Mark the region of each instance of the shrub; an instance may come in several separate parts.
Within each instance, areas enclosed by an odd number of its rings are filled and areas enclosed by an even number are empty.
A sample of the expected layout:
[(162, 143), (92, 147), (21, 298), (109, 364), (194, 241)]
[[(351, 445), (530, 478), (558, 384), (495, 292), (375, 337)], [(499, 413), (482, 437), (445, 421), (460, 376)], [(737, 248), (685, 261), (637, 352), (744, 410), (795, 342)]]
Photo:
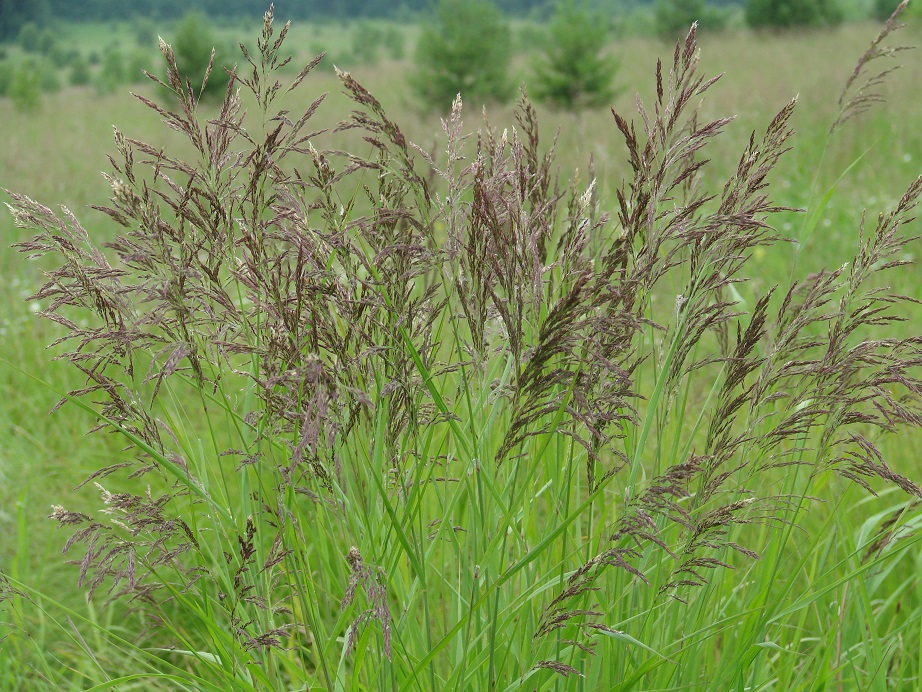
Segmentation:
[[(203, 94), (214, 97), (222, 95), (227, 85), (227, 77), (222, 66), (224, 60), (222, 52), (218, 50), (215, 39), (209, 28), (207, 17), (194, 11), (185, 15), (176, 28), (172, 46), (180, 72), (200, 89), (204, 82)], [(206, 83), (205, 80), (210, 64), (212, 67)]]
[(351, 51), (352, 57), (360, 63), (376, 63), (378, 56), (379, 50), (383, 43), (384, 35), (380, 27), (369, 21), (358, 21), (352, 30)]
[(110, 45), (104, 51), (100, 68), (96, 76), (95, 84), (98, 90), (102, 93), (112, 93), (121, 85), (126, 83), (127, 79), (125, 59), (119, 48), (115, 45)]
[(40, 33), (37, 40), (37, 48), (38, 52), (45, 56), (51, 56), (58, 47), (58, 42), (54, 32), (49, 28), (45, 28)]
[(42, 91), (51, 93), (59, 91), (61, 87), (61, 81), (58, 69), (49, 59), (42, 59), (34, 63), (34, 68), (38, 74), (40, 87)]
[(34, 111), (41, 105), (42, 77), (40, 66), (32, 60), (24, 60), (17, 65), (8, 89), (7, 94), (12, 101), (16, 109), (22, 111)]
[(745, 15), (747, 23), (751, 28), (806, 28), (839, 24), (843, 19), (842, 11), (836, 0), (747, 0)]
[(69, 80), (71, 85), (77, 86), (81, 86), (90, 84), (92, 76), (90, 70), (89, 63), (82, 55), (78, 54), (71, 62)]
[[(22, 195), (10, 195), (15, 223), (36, 233), (20, 250), (58, 262), (33, 299), (64, 332), (59, 355), (87, 378), (64, 398), (128, 446), (92, 474), (103, 511), (87, 514), (53, 506), (89, 596), (130, 603), (134, 611), (107, 630), (103, 618), (59, 619), (77, 641), (79, 686), (101, 689), (125, 682), (204, 690), (550, 689), (570, 675), (585, 690), (679, 689), (810, 688), (850, 657), (849, 687), (899, 688), (919, 675), (917, 611), (913, 600), (922, 489), (887, 464), (879, 448), (886, 435), (922, 427), (921, 339), (892, 331), (910, 299), (886, 289), (886, 277), (905, 263), (922, 188), (920, 177), (868, 228), (858, 219), (854, 260), (745, 299), (751, 254), (777, 250), (774, 167), (792, 144), (793, 100), (741, 144), (738, 168), (710, 189), (700, 172), (730, 118), (701, 123), (694, 109), (716, 81), (699, 75), (694, 31), (655, 72), (654, 95), (636, 124), (614, 114), (632, 173), (609, 202), (595, 180), (560, 185), (554, 150), (543, 145), (534, 108), (523, 98), (516, 111), (518, 127), (464, 132), (460, 98), (444, 123), (443, 161), (412, 145), (375, 98), (346, 72), (339, 78), (355, 109), (325, 149), (310, 128), (322, 95), (296, 118), (275, 78), (280, 61), (269, 15), (251, 68), (238, 76), (247, 101), (229, 89), (218, 115), (201, 112), (196, 88), (184, 84), (169, 46), (163, 46), (173, 106), (144, 101), (184, 138), (187, 156), (116, 133), (108, 215), (122, 230), (102, 245), (66, 208), (60, 215)], [(867, 53), (849, 82), (835, 127), (874, 101), (863, 80), (877, 52)], [(887, 510), (854, 524), (851, 516), (871, 511), (844, 488), (887, 491)], [(26, 601), (27, 585), (0, 574), (0, 600)], [(832, 501), (828, 522), (808, 532), (801, 517), (822, 508), (816, 497)], [(54, 689), (56, 670), (75, 667), (54, 652), (39, 674)], [(908, 563), (904, 585), (881, 581), (898, 559)], [(343, 148), (350, 140), (373, 152), (369, 158)], [(29, 631), (7, 636), (28, 652)], [(304, 85), (314, 62), (294, 79)]]
[(384, 31), (382, 39), (382, 43), (387, 51), (390, 58), (394, 60), (403, 60), (406, 54), (405, 43), (406, 38), (404, 32), (399, 28), (393, 25), (388, 25)]
[(17, 37), (17, 41), (20, 46), (25, 52), (36, 53), (40, 52), (40, 43), (42, 35), (37, 25), (33, 22), (26, 22), (21, 28)]
[(0, 60), (0, 97), (7, 96), (15, 74), (15, 64), (9, 60)]
[(448, 107), (459, 92), (468, 103), (481, 103), (492, 100), (502, 101), (508, 98), (511, 92), (508, 71), (511, 54), (510, 46), (511, 34), (500, 11), (489, 0), (439, 0), (433, 20), (423, 26), (416, 50), (416, 75), (414, 81), (417, 91), (426, 104), (443, 109)]
[(48, 58), (55, 67), (62, 68), (69, 66), (78, 55), (78, 51), (73, 48), (66, 48), (60, 44), (55, 44), (51, 51), (47, 55)]
[(139, 16), (134, 19), (131, 27), (137, 47), (145, 49), (149, 49), (156, 44), (157, 34), (153, 21), (149, 17)]
[(124, 69), (126, 82), (132, 84), (143, 83), (147, 83), (145, 72), (154, 72), (153, 61), (149, 52), (141, 49), (135, 49), (130, 52), (125, 61), (125, 65)]
[(720, 30), (724, 28), (726, 21), (725, 13), (704, 0), (657, 0), (654, 6), (654, 22), (659, 36), (673, 40), (680, 35), (684, 35), (693, 23), (698, 22), (700, 28), (704, 30)]
[(335, 53), (323, 42), (316, 41), (309, 44), (309, 54), (318, 55), (324, 54), (325, 59), (314, 69), (332, 74), (336, 72), (337, 66), (345, 56), (340, 56)]
[[(523, 22), (519, 25), (514, 35), (515, 47), (515, 53), (532, 53), (539, 52), (543, 50), (548, 40), (548, 23), (553, 15), (553, 12), (543, 23), (539, 23), (531, 21)], [(559, 3), (554, 3), (554, 9), (558, 7)]]
[(585, 4), (578, 6), (574, 0), (562, 0), (557, 6), (549, 26), (548, 35), (543, 39), (544, 57), (537, 64), (534, 85), (534, 93), (536, 97), (564, 108), (576, 108), (606, 104), (613, 95), (612, 83), (618, 64), (613, 58), (602, 55), (608, 43), (609, 33), (605, 16), (587, 11)]

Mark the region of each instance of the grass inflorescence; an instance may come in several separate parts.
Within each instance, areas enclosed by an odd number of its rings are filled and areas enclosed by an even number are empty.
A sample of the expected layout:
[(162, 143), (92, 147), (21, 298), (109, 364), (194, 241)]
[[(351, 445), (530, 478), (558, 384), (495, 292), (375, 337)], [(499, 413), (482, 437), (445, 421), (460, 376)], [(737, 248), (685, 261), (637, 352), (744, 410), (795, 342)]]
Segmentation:
[[(775, 200), (773, 170), (793, 145), (793, 100), (742, 146), (737, 167), (721, 186), (704, 188), (708, 152), (732, 118), (700, 122), (696, 107), (718, 79), (700, 76), (695, 28), (655, 72), (655, 96), (634, 121), (611, 111), (633, 174), (609, 201), (592, 173), (564, 182), (524, 91), (512, 127), (464, 130), (462, 98), (456, 99), (434, 150), (413, 144), (376, 98), (349, 73), (338, 74), (355, 110), (330, 133), (311, 128), (323, 95), (297, 116), (285, 109), (288, 93), (309, 83), (316, 58), (285, 87), (277, 78), (287, 26), (277, 33), (269, 11), (255, 52), (245, 50), (216, 117), (201, 115), (198, 85), (183, 79), (170, 46), (161, 44), (174, 106), (139, 97), (192, 146), (186, 159), (117, 131), (106, 214), (124, 230), (101, 248), (70, 211), (56, 213), (23, 195), (9, 192), (16, 224), (37, 234), (18, 246), (26, 255), (64, 260), (32, 298), (65, 330), (56, 356), (82, 372), (86, 385), (62, 395), (61, 404), (91, 413), (102, 430), (124, 440), (122, 455), (83, 480), (98, 487), (102, 510), (94, 516), (55, 503), (51, 517), (71, 532), (64, 547), (92, 607), (82, 615), (31, 589), (25, 574), (0, 576), (5, 646), (38, 663), (17, 668), (10, 656), (0, 673), (10, 685), (105, 689), (133, 684), (198, 690), (357, 689), (533, 689), (798, 688), (819, 682), (875, 689), (911, 686), (919, 677), (919, 605), (907, 599), (917, 581), (893, 579), (895, 565), (918, 554), (919, 486), (889, 465), (882, 450), (889, 436), (922, 426), (922, 337), (893, 329), (911, 298), (888, 290), (884, 277), (905, 265), (922, 179), (912, 181), (890, 212), (856, 222), (860, 245), (849, 261), (749, 297), (744, 288), (754, 252), (773, 252), (783, 241), (771, 220), (791, 211)], [(864, 73), (896, 26), (896, 15), (860, 62), (842, 100), (833, 133), (877, 98)], [(72, 663), (30, 649), (29, 608), (73, 639)], [(860, 492), (888, 499), (859, 523)], [(99, 619), (118, 607), (122, 620)]]

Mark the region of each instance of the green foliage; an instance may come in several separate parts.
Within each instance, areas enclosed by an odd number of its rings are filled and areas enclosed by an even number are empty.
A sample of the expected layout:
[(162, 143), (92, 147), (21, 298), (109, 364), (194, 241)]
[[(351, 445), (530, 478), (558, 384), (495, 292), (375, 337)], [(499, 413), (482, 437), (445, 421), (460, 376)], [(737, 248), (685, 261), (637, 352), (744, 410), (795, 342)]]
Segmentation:
[(629, 37), (657, 37), (657, 30), (654, 11), (655, 5), (635, 7), (613, 18), (613, 33), (618, 38)]
[(544, 48), (548, 38), (547, 26), (547, 22), (539, 23), (529, 21), (521, 23), (515, 33), (515, 38), (516, 52), (525, 53), (531, 53), (540, 51)]
[(382, 39), (382, 43), (387, 51), (390, 58), (394, 60), (403, 60), (406, 54), (406, 46), (405, 48), (406, 37), (403, 31), (395, 25), (388, 25), (384, 31)]
[(384, 33), (378, 25), (369, 21), (359, 21), (353, 26), (351, 38), (351, 55), (357, 62), (369, 64), (377, 61), (380, 48), (384, 40)]
[(336, 55), (324, 41), (313, 41), (308, 48), (309, 55), (317, 56), (323, 54), (326, 58), (317, 66), (316, 70), (334, 74), (341, 59), (340, 56)]
[(511, 57), (511, 33), (500, 10), (490, 0), (440, 0), (433, 19), (423, 26), (416, 52), (416, 72), (414, 84), (419, 95), (428, 106), (446, 110), (459, 92), (466, 103), (479, 104), (492, 100), (503, 101), (510, 96), (512, 87), (507, 73)]
[(127, 82), (127, 73), (125, 59), (123, 54), (117, 46), (113, 44), (107, 47), (104, 51), (101, 64), (95, 80), (96, 88), (102, 93), (112, 93), (121, 85)]
[[(881, 21), (886, 21), (891, 15), (899, 4), (900, 0), (875, 0), (871, 10), (871, 16), (875, 19)], [(901, 15), (901, 20), (917, 20), (922, 19), (922, 3), (918, 0), (912, 0), (905, 11)]]
[(58, 46), (58, 42), (55, 34), (51, 29), (46, 27), (40, 33), (38, 37), (37, 44), (38, 52), (46, 56), (50, 56)]
[(704, 0), (656, 0), (654, 7), (654, 19), (657, 35), (669, 39), (685, 36), (693, 23), (698, 22), (700, 30), (720, 30), (724, 28), (726, 21), (726, 15), (723, 11)]
[(69, 80), (70, 84), (74, 86), (82, 86), (90, 84), (92, 77), (88, 61), (81, 54), (77, 54), (75, 58), (71, 61), (70, 67)]
[(185, 15), (176, 27), (172, 45), (176, 58), (177, 66), (183, 79), (189, 79), (196, 90), (200, 90), (214, 49), (214, 60), (213, 67), (202, 95), (208, 97), (219, 97), (226, 89), (228, 78), (221, 66), (224, 62), (223, 51), (218, 50), (216, 40), (210, 29), (207, 17), (197, 12), (190, 12)]
[(34, 22), (26, 22), (21, 28), (18, 34), (17, 41), (22, 49), (26, 52), (31, 53), (35, 53), (50, 57), (60, 57), (62, 49), (58, 42), (55, 32), (49, 27), (40, 30), (38, 24)]
[(138, 17), (133, 22), (131, 27), (135, 42), (139, 48), (150, 48), (156, 45), (157, 34), (154, 23), (149, 17)]
[(749, 26), (756, 29), (767, 28), (807, 28), (840, 24), (844, 15), (836, 0), (747, 0), (745, 15), (746, 21)]
[(151, 55), (148, 51), (141, 49), (136, 49), (131, 51), (126, 58), (125, 63), (125, 78), (126, 82), (131, 84), (144, 83), (148, 81), (144, 71), (154, 73), (154, 61)]
[(26, 52), (35, 53), (40, 52), (41, 33), (36, 23), (32, 22), (28, 22), (22, 25), (17, 37), (17, 41), (21, 48)]
[[(148, 80), (144, 73), (154, 71), (154, 60), (149, 52), (140, 48), (128, 49), (127, 54), (116, 44), (111, 44), (104, 51), (95, 81), (98, 90), (103, 93), (112, 93), (119, 85), (144, 83)], [(79, 79), (83, 79), (85, 74), (89, 74), (89, 63), (83, 61), (84, 65), (80, 66), (79, 73)]]
[(40, 59), (35, 64), (35, 68), (39, 78), (40, 89), (44, 92), (52, 93), (59, 91), (62, 85), (60, 75), (56, 66), (49, 59)]
[(889, 18), (894, 9), (899, 3), (900, 0), (874, 0), (873, 6), (871, 8), (871, 17), (880, 21), (884, 21)]
[(11, 61), (3, 58), (0, 62), (0, 97), (7, 96), (16, 72), (15, 64)]
[(55, 44), (47, 56), (56, 67), (61, 68), (68, 66), (78, 56), (78, 51), (72, 48), (67, 48), (60, 44)]
[(24, 60), (17, 65), (7, 92), (8, 97), (12, 100), (16, 109), (23, 111), (31, 111), (36, 109), (41, 105), (42, 77), (40, 67), (34, 60)]
[(618, 65), (614, 58), (603, 55), (609, 36), (608, 26), (604, 15), (588, 11), (585, 3), (577, 4), (575, 0), (562, 0), (557, 5), (546, 36), (543, 41), (544, 53), (536, 68), (533, 92), (536, 97), (560, 107), (569, 109), (606, 104), (613, 95), (612, 82)]

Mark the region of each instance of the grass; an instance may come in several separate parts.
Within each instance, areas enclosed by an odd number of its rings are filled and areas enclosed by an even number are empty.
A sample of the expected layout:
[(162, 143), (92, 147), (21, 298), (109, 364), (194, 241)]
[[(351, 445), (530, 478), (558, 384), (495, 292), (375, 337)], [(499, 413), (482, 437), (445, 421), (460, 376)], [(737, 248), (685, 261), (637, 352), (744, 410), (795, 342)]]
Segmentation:
[[(701, 146), (714, 161), (695, 178), (704, 192), (760, 175), (735, 169), (750, 129), (760, 138), (777, 110), (800, 91), (798, 111), (784, 114), (761, 152), (766, 166), (791, 142), (769, 177), (770, 203), (745, 190), (722, 198), (740, 219), (731, 223), (694, 189), (683, 191), (684, 217), (661, 190), (657, 225), (633, 215), (658, 183), (644, 171), (633, 172), (610, 112), (539, 113), (544, 134), (560, 126), (559, 165), (582, 172), (560, 204), (539, 182), (550, 136), (534, 142), (529, 108), (519, 109), (518, 141), (484, 134), (481, 165), (457, 110), (435, 148), (436, 119), (411, 113), (402, 80), (370, 65), (353, 73), (386, 97), (380, 105), (350, 78), (315, 72), (283, 104), (297, 114), (323, 91), (347, 91), (323, 104), (306, 129), (332, 127), (355, 107), (385, 153), (382, 158), (353, 130), (311, 139), (315, 147), (285, 159), (312, 181), (301, 187), (292, 168), (204, 164), (180, 132), (167, 133), (154, 114), (125, 98), (68, 90), (36, 116), (1, 113), (10, 124), (1, 184), (35, 198), (115, 207), (134, 235), (98, 215), (89, 241), (110, 243), (123, 277), (101, 274), (86, 245), (67, 246), (64, 229), (28, 200), (16, 198), (19, 220), (76, 262), (31, 303), (36, 267), (4, 254), (4, 403), (4, 534), (0, 570), (7, 575), (0, 688), (337, 689), (807, 689), (912, 689), (918, 686), (920, 647), (919, 563), (915, 402), (886, 398), (890, 391), (918, 392), (913, 323), (876, 324), (865, 305), (887, 307), (881, 286), (917, 296), (912, 271), (882, 271), (883, 261), (909, 259), (917, 162), (917, 67), (908, 67), (888, 85), (889, 106), (836, 132), (822, 158), (838, 90), (871, 31), (850, 28), (808, 37), (724, 37), (702, 46), (701, 74), (732, 68), (703, 101), (700, 122), (740, 112), (719, 136), (670, 130), (670, 146)], [(184, 204), (134, 153), (136, 183), (125, 172), (126, 143), (115, 156), (124, 181), (111, 200), (92, 172), (107, 168), (111, 124), (197, 167), (199, 207)], [(843, 179), (803, 248), (777, 243), (754, 222), (767, 217), (782, 235), (797, 236), (805, 218), (770, 207), (810, 205), (876, 140), (875, 148)], [(649, 69), (662, 44), (628, 41), (621, 78), (654, 102)], [(49, 418), (57, 396), (87, 383), (68, 360), (123, 388), (80, 397)], [(873, 212), (861, 254), (856, 231), (861, 208), (895, 209), (903, 199), (904, 211), (874, 231)], [(93, 548), (82, 566), (62, 566), (56, 554), (75, 529)], [(405, 148), (393, 121), (432, 154), (444, 175), (423, 186), (425, 162)], [(33, 318), (29, 309), (50, 310), (56, 295), (88, 306), (61, 305), (69, 329)], [(333, 184), (327, 164), (346, 167), (327, 147), (354, 152), (360, 167)], [(143, 182), (165, 194), (158, 203), (170, 230), (151, 224)], [(54, 364), (41, 347), (70, 330), (91, 348), (58, 345)], [(259, 105), (249, 99), (247, 123), (256, 142), (265, 145)], [(799, 69), (818, 49), (830, 62), (807, 76)], [(87, 475), (123, 462), (121, 470), (72, 491)], [(917, 308), (896, 299), (893, 316), (915, 316)], [(784, 303), (792, 271), (805, 287)], [(37, 261), (48, 272), (61, 265), (54, 251)], [(115, 434), (82, 436), (97, 420)], [(490, 109), (492, 122), (512, 122), (508, 109)], [(99, 577), (97, 596), (86, 606), (80, 597)], [(60, 127), (64, 111), (87, 130)], [(528, 196), (516, 191), (516, 175), (532, 182)], [(591, 154), (598, 186), (587, 195)], [(787, 116), (801, 133), (786, 141)], [(677, 177), (688, 159), (664, 168)], [(615, 109), (630, 112), (630, 91)], [(127, 476), (151, 463), (141, 480)]]

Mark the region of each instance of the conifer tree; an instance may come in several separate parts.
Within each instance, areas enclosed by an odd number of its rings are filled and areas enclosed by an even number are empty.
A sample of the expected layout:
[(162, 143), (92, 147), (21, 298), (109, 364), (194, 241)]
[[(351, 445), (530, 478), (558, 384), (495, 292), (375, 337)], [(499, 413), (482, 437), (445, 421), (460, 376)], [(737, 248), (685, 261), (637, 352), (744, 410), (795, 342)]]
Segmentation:
[(584, 2), (578, 5), (574, 0), (560, 0), (550, 24), (544, 48), (544, 57), (536, 69), (534, 94), (538, 98), (568, 109), (606, 104), (614, 94), (612, 83), (618, 64), (615, 59), (604, 54), (609, 32), (606, 19), (603, 15), (590, 12)]

